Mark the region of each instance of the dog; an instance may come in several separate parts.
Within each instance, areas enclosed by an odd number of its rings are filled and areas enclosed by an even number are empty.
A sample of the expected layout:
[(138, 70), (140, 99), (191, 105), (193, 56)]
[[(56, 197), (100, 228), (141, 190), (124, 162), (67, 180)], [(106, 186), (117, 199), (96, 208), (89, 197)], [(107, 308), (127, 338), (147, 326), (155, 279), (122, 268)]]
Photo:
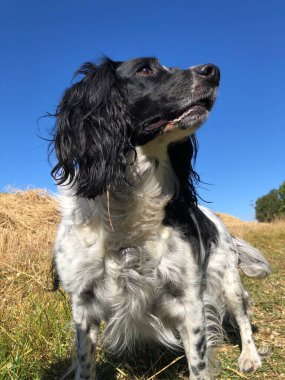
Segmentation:
[(236, 320), (240, 330), (242, 349), (238, 362), (240, 371), (257, 370), (262, 364), (253, 340), (249, 314), (248, 294), (243, 287), (239, 273), (239, 267), (250, 277), (264, 277), (270, 273), (269, 265), (261, 254), (247, 243), (230, 235), (220, 219), (211, 211), (198, 205), (196, 188), (199, 178), (192, 165), (197, 153), (196, 132), (206, 119), (215, 101), (220, 80), (220, 69), (212, 64), (198, 65), (185, 70), (162, 66), (157, 59), (148, 57), (119, 62), (106, 58), (98, 65), (88, 62), (76, 72), (83, 77), (67, 89), (57, 109), (53, 141), (57, 162), (51, 174), (59, 186), (62, 217), (55, 244), (55, 263), (61, 284), (71, 298), (78, 353), (76, 379), (95, 379), (95, 353), (100, 322), (104, 320), (106, 325), (100, 341), (105, 349), (117, 353), (130, 349), (139, 341), (156, 341), (170, 348), (184, 346), (191, 380), (210, 380), (216, 376), (210, 365), (210, 349), (221, 337), (223, 317), (228, 313)]

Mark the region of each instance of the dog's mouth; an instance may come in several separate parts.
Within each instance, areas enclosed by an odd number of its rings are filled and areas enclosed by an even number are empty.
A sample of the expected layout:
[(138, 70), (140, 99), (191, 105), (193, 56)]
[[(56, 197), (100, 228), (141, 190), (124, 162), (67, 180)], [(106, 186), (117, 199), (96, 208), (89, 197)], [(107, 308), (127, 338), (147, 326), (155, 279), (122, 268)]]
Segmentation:
[(174, 126), (181, 124), (187, 124), (189, 120), (189, 125), (191, 125), (191, 122), (206, 118), (213, 105), (214, 101), (214, 97), (205, 97), (191, 102), (188, 106), (178, 113), (166, 119), (161, 118), (157, 118), (152, 121), (145, 128), (146, 131), (163, 133), (173, 129)]
[(176, 118), (170, 121), (170, 123), (174, 124), (179, 122), (189, 116), (193, 114), (193, 115), (197, 113), (204, 112), (209, 112), (213, 104), (213, 103), (210, 98), (203, 98), (205, 99), (200, 99), (197, 101), (191, 104), (192, 105), (188, 108), (181, 114)]

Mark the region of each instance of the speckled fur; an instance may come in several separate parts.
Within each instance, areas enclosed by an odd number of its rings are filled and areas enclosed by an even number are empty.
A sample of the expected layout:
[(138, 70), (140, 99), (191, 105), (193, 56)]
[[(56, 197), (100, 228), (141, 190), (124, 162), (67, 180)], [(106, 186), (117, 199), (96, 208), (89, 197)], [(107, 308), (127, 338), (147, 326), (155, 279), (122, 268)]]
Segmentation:
[(239, 361), (240, 369), (259, 368), (260, 360), (254, 345), (248, 315), (247, 295), (240, 280), (238, 269), (238, 252), (232, 238), (218, 217), (206, 208), (200, 208), (215, 224), (219, 232), (218, 247), (213, 247), (205, 274), (197, 265), (190, 246), (182, 237), (180, 231), (163, 225), (164, 207), (172, 195), (175, 179), (165, 156), (159, 165), (145, 155), (142, 149), (138, 149), (138, 163), (133, 175), (137, 182), (134, 188), (127, 187), (118, 193), (110, 193), (110, 216), (114, 231), (111, 227), (108, 213), (106, 196), (98, 197), (95, 201), (74, 197), (74, 189), (61, 188), (62, 223), (59, 228), (55, 251), (57, 267), (63, 287), (71, 295), (74, 319), (77, 331), (79, 344), (78, 379), (87, 373), (90, 379), (95, 377), (94, 363), (90, 365), (92, 347), (96, 345), (98, 324), (102, 320), (106, 321), (106, 327), (102, 337), (102, 343), (105, 349), (118, 352), (131, 347), (136, 341), (144, 339), (156, 340), (170, 347), (181, 346), (180, 334), (186, 351), (188, 340), (184, 341), (183, 336), (189, 336), (196, 341), (197, 353), (190, 352), (192, 379), (208, 379), (207, 370), (208, 364), (205, 358), (206, 348), (221, 340), (221, 324), (225, 311), (229, 310), (236, 319), (240, 327), (243, 346), (243, 350)]

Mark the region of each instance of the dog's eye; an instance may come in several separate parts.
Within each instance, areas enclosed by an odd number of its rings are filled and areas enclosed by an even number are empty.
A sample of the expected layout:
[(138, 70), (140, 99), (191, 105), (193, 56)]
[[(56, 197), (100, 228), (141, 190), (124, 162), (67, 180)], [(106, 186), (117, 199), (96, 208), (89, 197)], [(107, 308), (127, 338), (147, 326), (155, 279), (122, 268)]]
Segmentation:
[(137, 70), (136, 75), (139, 76), (151, 76), (155, 74), (155, 71), (149, 66), (151, 65), (145, 65), (141, 67)]

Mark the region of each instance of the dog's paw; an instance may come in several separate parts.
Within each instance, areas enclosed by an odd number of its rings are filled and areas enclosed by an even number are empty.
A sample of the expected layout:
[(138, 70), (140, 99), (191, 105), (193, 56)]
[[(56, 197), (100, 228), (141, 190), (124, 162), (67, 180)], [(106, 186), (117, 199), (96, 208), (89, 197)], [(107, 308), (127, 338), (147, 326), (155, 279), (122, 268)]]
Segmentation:
[(254, 371), (261, 367), (261, 359), (258, 353), (247, 350), (243, 351), (242, 351), (240, 356), (238, 360), (238, 366), (240, 371), (243, 372), (247, 372)]

